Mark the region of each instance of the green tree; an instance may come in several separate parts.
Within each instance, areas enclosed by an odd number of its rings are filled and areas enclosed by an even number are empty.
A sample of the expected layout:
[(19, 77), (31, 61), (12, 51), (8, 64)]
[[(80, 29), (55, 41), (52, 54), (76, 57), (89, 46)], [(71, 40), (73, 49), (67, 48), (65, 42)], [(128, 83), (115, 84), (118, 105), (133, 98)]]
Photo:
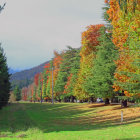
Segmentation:
[(17, 86), (16, 86), (13, 91), (14, 95), (15, 95), (16, 101), (22, 100), (21, 99), (21, 91), (19, 87)]
[(93, 60), (94, 67), (91, 70), (93, 76), (89, 76), (88, 81), (87, 83), (90, 85), (85, 84), (86, 88), (90, 94), (92, 94), (96, 97), (104, 98), (105, 99), (105, 103), (108, 104), (109, 102), (109, 98), (113, 97), (114, 93), (113, 88), (114, 77), (114, 73), (116, 69), (116, 65), (114, 61), (116, 60), (118, 55), (118, 51), (116, 50), (114, 45), (111, 40), (111, 33), (106, 33), (106, 28), (104, 27), (102, 27), (101, 32), (101, 36), (99, 37), (100, 45), (96, 47), (97, 49), (96, 57), (95, 60)]
[(45, 69), (43, 73), (42, 72), (43, 77), (43, 81), (42, 90), (42, 95), (43, 99), (48, 96), (46, 94), (46, 89), (47, 85), (46, 87), (47, 80), (47, 76), (46, 71)]
[(0, 108), (8, 103), (9, 98), (10, 86), (10, 81), (9, 83), (10, 76), (8, 72), (8, 68), (5, 55), (3, 50), (1, 46), (1, 43), (0, 45)]
[(52, 59), (49, 63), (50, 66), (46, 69), (48, 71), (46, 75), (47, 77), (46, 85), (47, 83), (46, 88), (46, 96), (50, 98), (51, 100), (52, 96), (52, 89), (51, 91), (52, 87), (52, 69), (53, 65), (53, 61)]
[(38, 97), (38, 100), (41, 100), (42, 94), (42, 73), (40, 73), (38, 81), (38, 86), (35, 88), (34, 89), (35, 94), (36, 92), (36, 89), (37, 87), (37, 96), (36, 94), (35, 95), (36, 96)]
[(37, 99), (37, 87), (38, 86), (34, 85), (33, 90), (33, 101), (35, 102)]
[(68, 50), (66, 50), (63, 54), (62, 59), (62, 63), (60, 65), (60, 71), (58, 72), (58, 76), (56, 81), (55, 84), (54, 91), (57, 95), (57, 98), (60, 99), (65, 99), (70, 97), (71, 95), (72, 94), (67, 95), (69, 94), (64, 94), (65, 86), (68, 80), (68, 76), (71, 74), (72, 68), (77, 67), (76, 64), (74, 64), (75, 59), (73, 58), (77, 55), (77, 51), (79, 50), (73, 48), (69, 46), (68, 45)]
[(74, 89), (76, 81), (77, 81), (79, 69), (80, 69), (80, 57), (81, 59), (80, 54), (80, 49), (74, 49), (72, 50), (73, 54), (73, 58), (72, 56), (69, 61), (71, 62), (70, 69), (70, 73), (68, 78), (67, 83), (65, 86), (65, 88), (64, 92), (66, 97), (69, 97), (71, 102), (74, 102), (75, 97), (76, 98), (74, 94)]

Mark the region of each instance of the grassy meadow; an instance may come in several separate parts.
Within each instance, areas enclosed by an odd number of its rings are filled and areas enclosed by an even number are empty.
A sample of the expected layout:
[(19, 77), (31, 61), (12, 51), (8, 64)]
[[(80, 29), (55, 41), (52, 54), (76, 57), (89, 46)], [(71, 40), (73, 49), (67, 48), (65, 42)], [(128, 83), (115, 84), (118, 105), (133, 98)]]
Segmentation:
[[(123, 109), (120, 108), (120, 105), (114, 105), (104, 106), (104, 104), (69, 103), (58, 103), (53, 105), (48, 103), (42, 103), (44, 104), (36, 103), (14, 103), (0, 110), (0, 140), (59, 140), (140, 140), (140, 107), (130, 107)], [(121, 110), (123, 110), (124, 118), (124, 122), (122, 123), (120, 122), (121, 118)]]

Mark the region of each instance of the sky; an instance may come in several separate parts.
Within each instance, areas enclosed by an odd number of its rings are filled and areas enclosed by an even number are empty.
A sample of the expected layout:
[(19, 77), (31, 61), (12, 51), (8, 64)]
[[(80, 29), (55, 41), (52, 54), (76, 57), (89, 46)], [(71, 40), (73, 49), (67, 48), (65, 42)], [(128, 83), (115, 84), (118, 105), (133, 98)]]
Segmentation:
[(104, 23), (102, 16), (103, 10), (102, 12), (102, 7), (104, 7), (104, 0), (0, 0), (0, 6), (6, 1), (6, 5), (0, 16), (0, 41), (5, 52), (7, 59), (8, 66), (13, 69), (27, 69), (36, 66), (49, 60), (53, 57), (53, 50), (60, 52), (66, 48), (66, 46), (71, 46), (77, 48), (81, 46), (81, 33), (86, 30), (86, 26), (94, 24), (100, 24)]

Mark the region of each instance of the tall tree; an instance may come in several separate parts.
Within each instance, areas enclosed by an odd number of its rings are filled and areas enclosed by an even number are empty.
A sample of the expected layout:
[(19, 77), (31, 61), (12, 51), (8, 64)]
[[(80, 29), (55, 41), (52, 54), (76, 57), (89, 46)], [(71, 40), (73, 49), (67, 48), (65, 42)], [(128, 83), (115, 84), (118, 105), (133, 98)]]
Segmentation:
[(70, 58), (69, 61), (71, 62), (70, 69), (70, 73), (68, 77), (67, 78), (67, 82), (64, 88), (64, 93), (63, 91), (64, 96), (70, 98), (70, 101), (73, 102), (74, 102), (75, 97), (74, 92), (75, 83), (76, 83), (78, 76), (78, 72), (80, 68), (80, 57), (81, 59), (80, 54), (80, 49), (81, 48), (72, 50), (73, 55), (74, 56)]
[(117, 56), (117, 49), (116, 51), (115, 46), (113, 43), (111, 39), (111, 33), (106, 32), (106, 28), (104, 27), (102, 27), (100, 31), (101, 32), (101, 36), (99, 38), (100, 43), (99, 46), (96, 47), (97, 50), (96, 57), (93, 61), (94, 65), (95, 66), (91, 68), (92, 75), (91, 76), (90, 75), (87, 83), (91, 83), (89, 84), (85, 84), (85, 88), (87, 85), (87, 91), (94, 95), (96, 97), (104, 98), (106, 104), (109, 104), (109, 98), (113, 97), (115, 92), (113, 91), (114, 73), (116, 69), (116, 65), (114, 61), (116, 60)]
[(110, 7), (107, 12), (111, 21), (111, 23), (113, 27), (113, 42), (115, 45), (119, 50), (119, 57), (117, 61), (116, 60), (117, 68), (117, 69), (115, 73), (115, 79), (114, 87), (115, 91), (122, 91), (122, 94), (124, 94), (127, 96), (138, 96), (140, 93), (140, 87), (139, 89), (140, 83), (140, 71), (139, 67), (140, 63), (140, 39), (139, 31), (140, 5), (140, 1), (136, 0), (130, 0), (132, 1), (124, 0), (110, 0), (109, 5), (110, 3)]
[(35, 86), (34, 89), (35, 94), (34, 92), (36, 99), (41, 100), (43, 99), (42, 96), (43, 98), (42, 93), (42, 87), (43, 81), (43, 77), (42, 73), (40, 73), (38, 79), (38, 86)]
[(74, 62), (73, 58), (75, 57), (77, 51), (78, 50), (71, 47), (69, 45), (68, 48), (64, 53), (63, 51), (62, 58), (62, 64), (61, 62), (60, 66), (57, 79), (55, 83), (54, 91), (57, 95), (57, 98), (60, 99), (65, 99), (65, 97), (67, 98), (66, 96), (68, 95), (64, 94), (65, 86), (67, 83), (69, 75), (70, 75), (72, 66)]
[(27, 101), (27, 95), (28, 89), (29, 88), (25, 87), (23, 88), (22, 88), (21, 92), (22, 96), (22, 100)]
[(1, 43), (0, 45), (0, 108), (8, 103), (9, 98), (10, 86), (10, 81), (9, 83), (10, 76), (8, 72), (8, 68), (5, 55), (3, 50), (1, 46)]
[(80, 53), (81, 58), (80, 61), (80, 69), (78, 73), (78, 78), (74, 89), (75, 93), (75, 95), (78, 99), (82, 100), (83, 99), (88, 99), (90, 97), (89, 92), (86, 91), (88, 90), (86, 90), (84, 85), (87, 83), (87, 78), (90, 74), (91, 76), (91, 69), (93, 66), (93, 59), (95, 58), (96, 46), (99, 45), (98, 36), (99, 38), (100, 34), (99, 29), (105, 25), (100, 24), (102, 25), (92, 25), (88, 26), (86, 31), (82, 33), (82, 47)]
[(47, 98), (46, 92), (47, 84), (46, 86), (47, 80), (47, 74), (45, 69), (42, 74), (43, 77), (42, 82), (42, 98), (45, 99)]
[(17, 86), (16, 86), (13, 91), (14, 95), (15, 95), (16, 101), (20, 101), (21, 99), (21, 91), (19, 87)]

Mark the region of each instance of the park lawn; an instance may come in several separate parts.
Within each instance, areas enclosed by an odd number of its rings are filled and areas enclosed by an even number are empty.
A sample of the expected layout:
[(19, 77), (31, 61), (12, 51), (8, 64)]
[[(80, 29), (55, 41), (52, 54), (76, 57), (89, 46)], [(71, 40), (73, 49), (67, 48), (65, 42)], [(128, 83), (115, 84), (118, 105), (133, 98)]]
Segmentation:
[[(131, 107), (123, 109), (120, 108), (120, 105), (114, 105), (104, 106), (104, 104), (69, 103), (58, 103), (53, 105), (48, 103), (42, 103), (44, 104), (36, 103), (14, 103), (0, 110), (0, 140), (59, 140), (140, 140), (140, 107), (134, 107), (136, 108)], [(124, 122), (122, 123), (120, 122), (121, 114), (121, 110), (123, 110), (124, 118)]]

